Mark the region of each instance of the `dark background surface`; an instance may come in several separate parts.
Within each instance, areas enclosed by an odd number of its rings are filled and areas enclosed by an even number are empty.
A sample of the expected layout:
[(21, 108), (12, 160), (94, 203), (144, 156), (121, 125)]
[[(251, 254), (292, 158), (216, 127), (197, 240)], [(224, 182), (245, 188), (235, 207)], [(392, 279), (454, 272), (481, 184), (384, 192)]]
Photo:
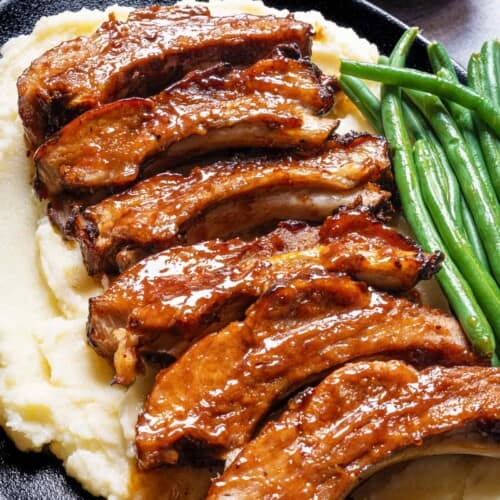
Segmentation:
[(451, 53), (460, 64), (466, 65), (469, 55), (474, 51), (478, 51), (484, 40), (500, 37), (500, 0), (372, 0), (372, 2), (398, 17), (410, 25), (420, 26), (424, 31), (424, 35), (429, 39), (437, 39), (441, 41), (447, 46)]
[[(473, 50), (477, 50), (484, 39), (499, 36), (500, 0), (416, 0), (405, 2), (393, 0), (375, 0), (378, 5), (387, 9), (410, 24), (415, 24), (425, 29), (424, 33), (429, 39), (437, 38), (443, 41), (460, 63), (465, 64), (468, 56)], [(0, 429), (0, 500), (35, 500), (43, 499), (58, 500), (90, 498), (74, 481), (66, 476), (59, 462), (48, 454), (27, 454), (18, 452)], [(301, 0), (265, 1), (269, 4), (294, 10), (319, 9), (327, 16), (342, 25), (351, 26), (362, 36), (377, 44), (383, 53), (388, 53), (405, 28), (402, 24), (362, 0), (319, 0), (312, 2)], [(168, 1), (134, 0), (0, 0), (0, 44), (13, 36), (23, 33), (29, 33), (39, 17), (68, 9), (77, 10), (83, 6), (98, 8), (115, 3), (140, 6), (151, 3), (173, 3)], [(409, 64), (422, 68), (426, 68), (425, 41), (421, 38), (415, 46)]]

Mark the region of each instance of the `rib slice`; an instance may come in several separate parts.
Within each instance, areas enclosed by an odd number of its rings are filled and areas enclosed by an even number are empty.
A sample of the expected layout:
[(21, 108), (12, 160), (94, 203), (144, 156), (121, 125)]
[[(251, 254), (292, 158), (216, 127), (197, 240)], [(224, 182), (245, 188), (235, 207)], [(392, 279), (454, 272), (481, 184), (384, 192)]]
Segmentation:
[(472, 363), (475, 359), (457, 322), (441, 312), (417, 305), (407, 300), (371, 290), (363, 282), (355, 282), (345, 276), (314, 275), (273, 288), (248, 309), (245, 321), (232, 323), (222, 330), (207, 336), (195, 344), (175, 363), (158, 374), (137, 425), (136, 446), (140, 465), (147, 469), (166, 463), (206, 463), (224, 459), (228, 452), (248, 444), (257, 425), (275, 403), (297, 388), (328, 370), (357, 358), (388, 353), (421, 362)]
[[(228, 160), (222, 160), (203, 168), (195, 168), (187, 178), (177, 173), (167, 172), (143, 181), (124, 192), (110, 197), (95, 205), (88, 207), (76, 218), (74, 233), (80, 243), (87, 268), (91, 274), (102, 272), (115, 273), (134, 263), (134, 259), (186, 242), (187, 233), (192, 244), (205, 239), (202, 232), (198, 241), (195, 235), (200, 233), (199, 229), (189, 230), (194, 226), (207, 226), (203, 219), (211, 218), (209, 212), (218, 208), (225, 214), (231, 211), (220, 207), (220, 203), (237, 204), (235, 198), (246, 195), (246, 201), (253, 196), (256, 216), (250, 220), (256, 226), (272, 220), (285, 213), (285, 220), (291, 217), (286, 214), (287, 196), (291, 197), (289, 205), (295, 206), (294, 193), (316, 199), (315, 194), (332, 195), (331, 203), (326, 204), (330, 212), (312, 210), (305, 204), (301, 214), (312, 216), (299, 218), (316, 220), (331, 213), (339, 204), (335, 194), (349, 194), (352, 198), (360, 197), (362, 201), (379, 203), (390, 194), (379, 190), (379, 196), (363, 196), (367, 182), (375, 182), (390, 177), (390, 164), (387, 154), (387, 143), (381, 138), (366, 135), (349, 137), (325, 143), (321, 148), (310, 151), (298, 150), (281, 154), (265, 153), (250, 155), (238, 155)], [(221, 230), (221, 234), (211, 234), (212, 238), (226, 235), (237, 228), (214, 225)], [(270, 196), (279, 197), (279, 201), (270, 200)], [(128, 257), (119, 254), (123, 249)], [(126, 263), (120, 267), (117, 260)]]
[(267, 55), (275, 47), (284, 43), (296, 43), (305, 56), (310, 55), (312, 27), (291, 17), (241, 15), (228, 17), (211, 17), (207, 6), (188, 6), (154, 6), (133, 11), (126, 22), (120, 22), (112, 16), (91, 36), (78, 38), (65, 42), (50, 50), (34, 61), (18, 80), (19, 110), (30, 146), (35, 148), (70, 120), (85, 111), (121, 98), (154, 94), (192, 70), (222, 61), (238, 64), (250, 64)]
[[(274, 221), (291, 219), (315, 222), (321, 222), (334, 212), (341, 208), (354, 208), (358, 206), (368, 207), (375, 210), (381, 209), (390, 204), (390, 193), (382, 189), (378, 184), (367, 183), (361, 187), (341, 192), (335, 192), (324, 190), (299, 189), (293, 190), (285, 189), (270, 190), (257, 196), (250, 194), (225, 201), (192, 220), (183, 236), (184, 244), (190, 244), (217, 238), (222, 238), (226, 239), (240, 235), (247, 239), (258, 235), (260, 230), (269, 225), (269, 221)], [(119, 255), (127, 254), (127, 250), (123, 250)], [(127, 265), (125, 261), (123, 268)]]
[(88, 327), (89, 340), (101, 355), (114, 358), (118, 383), (130, 383), (134, 378), (138, 352), (163, 352), (183, 340), (189, 342), (240, 318), (248, 305), (280, 280), (292, 279), (312, 270), (347, 273), (380, 288), (403, 291), (412, 288), (418, 280), (431, 277), (439, 268), (441, 256), (424, 254), (418, 246), (382, 224), (364, 208), (353, 210), (344, 210), (329, 219), (319, 228), (296, 223), (283, 223), (273, 232), (249, 242), (236, 239), (225, 242), (213, 241), (186, 247), (175, 247), (140, 261), (118, 277), (103, 295), (91, 299)]
[[(209, 492), (208, 499), (236, 498), (240, 499), (261, 498), (318, 498), (343, 499), (358, 481), (388, 463), (429, 453), (450, 452), (452, 433), (459, 432), (462, 442), (460, 452), (467, 451), (463, 444), (464, 432), (473, 432), (476, 423), (485, 435), (489, 429), (492, 434), (490, 447), (476, 447), (471, 443), (469, 453), (490, 453), (499, 457), (498, 428), (500, 417), (500, 369), (474, 366), (468, 367), (432, 367), (419, 372), (399, 361), (385, 362), (365, 362), (349, 365), (333, 373), (314, 389), (307, 392), (290, 405), (289, 409), (276, 421), (267, 424), (257, 438), (248, 445), (219, 479), (214, 482)], [(433, 444), (441, 445), (431, 449)]]
[(227, 63), (189, 73), (185, 78), (150, 99), (132, 98), (116, 101), (86, 112), (71, 122), (36, 151), (35, 161), (39, 194), (53, 196), (63, 191), (82, 192), (115, 189), (126, 186), (141, 176), (148, 176), (197, 156), (216, 150), (249, 147), (286, 148), (296, 146), (318, 146), (326, 140), (338, 124), (337, 120), (317, 117), (332, 107), (335, 85), (333, 78), (325, 77), (309, 60), (301, 59), (298, 51), (289, 46), (276, 50), (270, 58), (261, 60), (246, 69), (233, 68)]

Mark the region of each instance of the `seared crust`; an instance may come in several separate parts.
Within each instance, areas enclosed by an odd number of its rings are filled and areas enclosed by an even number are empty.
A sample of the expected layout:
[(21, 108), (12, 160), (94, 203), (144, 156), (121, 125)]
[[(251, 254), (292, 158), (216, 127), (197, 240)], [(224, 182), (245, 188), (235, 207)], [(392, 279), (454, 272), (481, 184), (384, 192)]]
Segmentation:
[(216, 150), (249, 147), (287, 148), (299, 145), (313, 147), (323, 143), (338, 124), (337, 120), (316, 117), (332, 107), (335, 84), (333, 79), (323, 77), (317, 68), (308, 60), (300, 59), (298, 51), (289, 47), (274, 52), (272, 58), (260, 60), (247, 69), (236, 69), (227, 64), (192, 72), (183, 79), (150, 99), (133, 98), (120, 100), (89, 111), (75, 119), (36, 151), (35, 160), (37, 179), (36, 183), (39, 194), (53, 196), (63, 191), (90, 192), (125, 187), (142, 176), (149, 176), (185, 161), (189, 158)]
[(474, 423), (488, 422), (498, 426), (500, 418), (500, 369), (489, 367), (432, 367), (419, 372), (400, 361), (350, 364), (336, 371), (315, 388), (291, 403), (289, 409), (277, 421), (267, 424), (255, 440), (250, 443), (223, 474), (213, 483), (208, 495), (209, 500), (228, 498), (248, 499), (259, 498), (316, 498), (343, 499), (362, 478), (404, 452), (410, 457), (425, 453), (427, 441), (469, 428)]
[(226, 17), (211, 17), (206, 6), (154, 6), (133, 11), (126, 22), (117, 21), (112, 15), (93, 35), (64, 42), (36, 59), (18, 80), (19, 110), (30, 146), (35, 148), (69, 121), (85, 111), (124, 97), (152, 95), (194, 69), (223, 61), (240, 65), (250, 64), (265, 56), (276, 46), (285, 43), (296, 43), (306, 57), (311, 52), (312, 26), (289, 17), (243, 15)]
[[(370, 206), (378, 205), (390, 196), (387, 192), (372, 187), (372, 196), (367, 195), (366, 182), (387, 181), (391, 176), (386, 140), (368, 135), (345, 141), (329, 141), (313, 151), (295, 150), (279, 154), (270, 152), (253, 154), (239, 154), (228, 160), (220, 161), (205, 167), (194, 169), (188, 177), (170, 172), (160, 174), (137, 184), (125, 192), (109, 197), (98, 204), (87, 208), (76, 218), (72, 233), (80, 242), (85, 263), (90, 274), (102, 272), (115, 273), (134, 263), (136, 259), (185, 242), (196, 243), (207, 237), (200, 227), (214, 225), (214, 215), (209, 213), (225, 202), (234, 209), (240, 196), (252, 197), (254, 207), (262, 206), (261, 213), (256, 207), (248, 224), (231, 225), (232, 219), (228, 217), (227, 226), (219, 224), (211, 231), (210, 239), (237, 233), (236, 228), (244, 226), (246, 231), (251, 230), (250, 221), (257, 226), (274, 220), (294, 217), (304, 220), (322, 220), (337, 208), (339, 201), (346, 205), (345, 194)], [(329, 201), (324, 208), (315, 211), (305, 202), (303, 213), (287, 213), (287, 205), (295, 204), (294, 195), (297, 191), (313, 200), (316, 193), (322, 193)], [(268, 195), (280, 193), (280, 203), (271, 209)], [(124, 254), (132, 258), (124, 259)]]
[(275, 403), (297, 388), (337, 366), (357, 358), (387, 354), (411, 360), (416, 356), (420, 363), (472, 364), (476, 360), (458, 323), (446, 314), (417, 305), (406, 300), (368, 289), (364, 283), (354, 282), (347, 277), (327, 275), (306, 275), (302, 279), (274, 287), (249, 308), (244, 321), (232, 323), (224, 329), (200, 340), (175, 363), (158, 374), (137, 425), (136, 446), (140, 465), (147, 469), (166, 463), (208, 463), (224, 459), (228, 452), (247, 445), (257, 425)]
[[(89, 339), (101, 355), (114, 358), (119, 382), (128, 383), (134, 379), (136, 356), (142, 351), (160, 351), (183, 342), (190, 341), (240, 318), (246, 306), (279, 281), (296, 277), (307, 271), (344, 272), (382, 289), (403, 291), (412, 288), (420, 278), (422, 269), (432, 265), (436, 271), (441, 257), (424, 254), (418, 246), (401, 237), (395, 237), (396, 231), (381, 224), (364, 208), (335, 215), (333, 220), (351, 217), (364, 221), (368, 232), (364, 234), (363, 224), (351, 224), (355, 231), (336, 234), (334, 224), (328, 219), (322, 228), (312, 228), (305, 225), (283, 225), (273, 232), (248, 243), (237, 239), (224, 242), (213, 241), (189, 247), (175, 247), (143, 260), (123, 273), (102, 295), (91, 299), (88, 329)], [(327, 228), (331, 223), (334, 228), (330, 234)], [(126, 359), (122, 359), (122, 352), (126, 353)]]

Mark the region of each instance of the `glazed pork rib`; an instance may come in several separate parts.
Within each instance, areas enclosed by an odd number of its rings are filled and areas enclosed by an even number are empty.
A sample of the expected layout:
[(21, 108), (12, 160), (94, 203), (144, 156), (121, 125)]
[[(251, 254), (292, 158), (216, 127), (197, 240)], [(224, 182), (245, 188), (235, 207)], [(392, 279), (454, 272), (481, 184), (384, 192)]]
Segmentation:
[(18, 80), (19, 110), (30, 146), (37, 147), (69, 121), (85, 111), (115, 100), (131, 96), (147, 96), (156, 93), (194, 69), (224, 61), (239, 65), (251, 64), (270, 53), (273, 48), (281, 44), (296, 43), (305, 57), (311, 53), (312, 26), (288, 17), (240, 15), (227, 17), (212, 17), (206, 6), (155, 6), (132, 11), (126, 22), (120, 22), (112, 16), (93, 35), (64, 42), (36, 59)]
[(294, 390), (331, 369), (354, 359), (368, 356), (387, 354), (425, 363), (438, 361), (451, 364), (473, 363), (475, 359), (457, 322), (447, 315), (383, 293), (370, 290), (363, 282), (355, 282), (345, 276), (314, 275), (274, 287), (249, 308), (244, 321), (232, 323), (222, 330), (207, 336), (196, 343), (176, 362), (159, 373), (137, 424), (136, 446), (140, 466), (147, 469), (166, 463), (207, 463), (225, 459), (227, 453), (248, 444), (257, 425), (275, 403)]
[(347, 273), (379, 288), (402, 291), (410, 289), (421, 279), (429, 278), (438, 270), (441, 256), (424, 254), (419, 247), (370, 215), (367, 209), (342, 211), (326, 220), (320, 228), (294, 223), (282, 223), (275, 231), (250, 242), (237, 239), (224, 242), (212, 241), (186, 247), (175, 247), (140, 261), (118, 277), (103, 295), (90, 299), (88, 330), (89, 341), (101, 355), (114, 359), (117, 382), (126, 384), (134, 380), (138, 353), (168, 351), (173, 345), (187, 347), (186, 343), (239, 319), (247, 306), (264, 292), (283, 279), (292, 279), (313, 270)]
[(339, 121), (317, 116), (331, 109), (336, 85), (334, 79), (325, 76), (308, 60), (302, 58), (294, 46), (282, 46), (267, 59), (263, 59), (246, 69), (233, 68), (227, 63), (189, 73), (185, 78), (151, 98), (132, 98), (119, 100), (86, 112), (71, 122), (36, 151), (35, 158), (38, 192), (43, 195), (53, 196), (63, 191), (82, 192), (116, 189), (134, 182), (141, 176), (150, 176), (193, 157), (219, 150), (249, 147), (289, 148), (295, 146), (319, 146), (330, 136)]
[[(124, 192), (107, 198), (98, 204), (89, 207), (76, 217), (74, 233), (80, 243), (87, 268), (90, 274), (121, 271), (142, 257), (185, 242), (196, 243), (206, 238), (206, 233), (199, 228), (211, 226), (214, 218), (209, 212), (222, 204), (233, 206), (237, 205), (236, 197), (252, 197), (255, 216), (249, 220), (245, 230), (251, 229), (250, 223), (258, 225), (282, 218), (288, 219), (287, 206), (297, 206), (293, 193), (297, 191), (300, 195), (309, 194), (317, 210), (310, 210), (310, 204), (304, 203), (303, 213), (295, 213), (292, 217), (304, 220), (322, 220), (347, 199), (334, 195), (345, 194), (368, 205), (379, 204), (390, 195), (373, 185), (366, 187), (367, 182), (376, 182), (390, 177), (390, 162), (388, 158), (386, 140), (367, 135), (347, 137), (329, 141), (313, 151), (298, 150), (282, 153), (239, 154), (228, 160), (222, 160), (206, 167), (194, 169), (188, 177), (172, 172), (163, 173), (141, 182)], [(223, 237), (235, 230), (233, 224), (226, 227), (216, 224), (211, 232), (210, 238)], [(317, 193), (323, 195), (324, 204), (317, 203)], [(280, 202), (271, 203), (270, 195), (278, 196)], [(219, 207), (219, 212), (226, 214), (232, 210)], [(215, 234), (215, 228), (221, 230), (220, 234)], [(328, 192), (332, 195), (328, 204)]]
[[(469, 445), (470, 452), (500, 456), (498, 441), (498, 424), (500, 417), (500, 369), (474, 366), (445, 368), (436, 366), (419, 372), (399, 361), (350, 364), (336, 371), (315, 388), (300, 396), (278, 420), (267, 424), (255, 440), (247, 446), (220, 478), (214, 481), (208, 495), (208, 499), (303, 498), (343, 499), (361, 479), (389, 463), (432, 453), (469, 452), (463, 439), (479, 427), (483, 435), (491, 431), (490, 447), (486, 446), (486, 437), (482, 439), (483, 447)], [(458, 433), (459, 440), (455, 448), (452, 443), (453, 433)]]
[[(224, 201), (192, 220), (183, 235), (183, 243), (188, 244), (219, 238), (227, 239), (241, 235), (248, 239), (262, 233), (263, 228), (269, 227), (269, 221), (285, 220), (290, 219), (306, 221), (322, 221), (335, 211), (343, 207), (352, 208), (358, 206), (364, 206), (376, 210), (390, 207), (390, 193), (384, 190), (377, 184), (369, 182), (360, 187), (342, 192), (334, 192), (324, 189), (315, 189), (305, 188), (291, 190), (287, 188), (272, 190), (260, 193), (240, 196)], [(120, 252), (120, 256), (127, 257), (127, 250)]]
[[(358, 188), (335, 192), (327, 189), (297, 188), (291, 189), (287, 187), (272, 189), (236, 196), (210, 207), (190, 220), (188, 224), (183, 224), (176, 244), (189, 245), (213, 239), (228, 239), (238, 237), (248, 240), (274, 228), (277, 222), (285, 220), (321, 221), (340, 208), (363, 206), (381, 212), (391, 209), (390, 192), (385, 190), (377, 183), (368, 182)], [(141, 248), (127, 243), (115, 254), (111, 252), (112, 259), (108, 256), (103, 264), (100, 256), (96, 262), (93, 246), (87, 255), (87, 241), (97, 241), (98, 235), (86, 234), (93, 227), (80, 219), (85, 229), (84, 235), (85, 243), (80, 242), (87, 270), (91, 275), (103, 270), (109, 274), (114, 274), (117, 269), (121, 272), (147, 255), (153, 253), (153, 248)], [(75, 221), (89, 199), (81, 200), (69, 197), (55, 200), (48, 204), (48, 214), (51, 221), (66, 237), (71, 238), (77, 235)]]

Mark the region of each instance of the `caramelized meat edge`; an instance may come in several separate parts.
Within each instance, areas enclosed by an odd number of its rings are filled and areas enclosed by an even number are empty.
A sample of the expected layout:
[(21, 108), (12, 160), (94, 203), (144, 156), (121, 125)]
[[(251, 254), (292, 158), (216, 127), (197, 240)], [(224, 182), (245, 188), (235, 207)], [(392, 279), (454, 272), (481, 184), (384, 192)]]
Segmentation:
[(120, 22), (112, 16), (93, 35), (80, 37), (63, 43), (45, 53), (31, 64), (18, 79), (19, 110), (30, 147), (34, 149), (69, 121), (85, 111), (115, 100), (132, 96), (144, 97), (156, 93), (194, 69), (224, 61), (234, 64), (249, 65), (267, 55), (276, 45), (296, 43), (305, 57), (311, 54), (312, 27), (291, 17), (241, 15), (225, 17), (212, 17), (206, 6), (154, 6), (133, 11), (126, 22)]
[(283, 224), (274, 232), (247, 243), (237, 239), (224, 242), (212, 241), (189, 247), (175, 247), (140, 261), (125, 272), (102, 295), (91, 299), (88, 327), (89, 340), (101, 355), (114, 358), (118, 383), (129, 383), (134, 379), (138, 352), (158, 352), (167, 350), (183, 341), (188, 342), (226, 325), (231, 321), (239, 319), (247, 306), (279, 280), (291, 279), (301, 273), (313, 270), (322, 270), (333, 273), (343, 272), (381, 289), (403, 291), (411, 289), (419, 280), (431, 277), (439, 268), (441, 256), (425, 254), (417, 245), (380, 222), (366, 209), (344, 210), (326, 220), (319, 229), (302, 224)]
[[(251, 220), (257, 226), (277, 219), (282, 213), (288, 220), (291, 215), (285, 213), (287, 195), (292, 197), (289, 205), (294, 206), (293, 194), (298, 191), (314, 198), (315, 193), (332, 194), (332, 201), (324, 207), (332, 209), (325, 215), (323, 210), (312, 211), (305, 203), (302, 220), (312, 217), (317, 220), (332, 213), (338, 201), (334, 194), (346, 193), (365, 202), (378, 204), (391, 195), (379, 190), (380, 196), (363, 196), (366, 183), (389, 179), (391, 174), (386, 141), (377, 137), (366, 135), (353, 137), (348, 140), (333, 140), (312, 151), (297, 150), (280, 154), (270, 152), (250, 155), (239, 154), (228, 160), (222, 160), (203, 168), (195, 168), (187, 178), (179, 173), (166, 172), (141, 182), (124, 192), (110, 197), (88, 208), (75, 218), (73, 231), (81, 246), (85, 264), (92, 275), (101, 272), (114, 273), (121, 271), (145, 256), (185, 242), (187, 238), (193, 243), (203, 240), (205, 235), (194, 227), (208, 226), (203, 220), (215, 218), (208, 213), (224, 203), (237, 204), (235, 198), (242, 196), (253, 197), (257, 212)], [(269, 196), (279, 193), (284, 206), (277, 212), (270, 209)], [(221, 235), (212, 230), (211, 238), (222, 237), (230, 231), (231, 226), (219, 225)], [(263, 198), (260, 204), (256, 198)], [(247, 223), (246, 230), (252, 229)], [(200, 235), (196, 242), (196, 234)]]
[(35, 156), (38, 194), (52, 196), (65, 191), (80, 193), (124, 188), (141, 177), (147, 177), (194, 157), (218, 150), (252, 147), (287, 148), (295, 146), (318, 146), (326, 140), (338, 124), (337, 120), (317, 117), (331, 108), (336, 86), (334, 79), (326, 77), (308, 60), (302, 59), (296, 47), (287, 46), (276, 50), (270, 58), (261, 60), (246, 69), (232, 68), (230, 64), (225, 63), (203, 70), (194, 71), (164, 91), (148, 99), (134, 98), (119, 100), (86, 112), (71, 122), (37, 150)]
[(458, 323), (446, 314), (370, 289), (363, 283), (353, 281), (345, 276), (313, 275), (272, 288), (247, 310), (245, 321), (233, 323), (221, 331), (207, 336), (195, 344), (176, 362), (159, 373), (137, 424), (136, 446), (140, 466), (147, 469), (166, 463), (208, 463), (223, 459), (229, 452), (248, 444), (257, 425), (275, 403), (299, 387), (337, 366), (361, 357), (388, 354), (420, 363), (473, 364), (476, 360)]
[(500, 369), (484, 367), (432, 367), (419, 372), (400, 361), (350, 364), (336, 371), (315, 388), (296, 400), (278, 420), (267, 424), (257, 438), (248, 445), (219, 479), (213, 483), (208, 496), (210, 500), (226, 498), (321, 498), (342, 499), (356, 485), (360, 478), (409, 447), (425, 450), (425, 441), (462, 429), (475, 422), (488, 422), (497, 426), (500, 419)]

